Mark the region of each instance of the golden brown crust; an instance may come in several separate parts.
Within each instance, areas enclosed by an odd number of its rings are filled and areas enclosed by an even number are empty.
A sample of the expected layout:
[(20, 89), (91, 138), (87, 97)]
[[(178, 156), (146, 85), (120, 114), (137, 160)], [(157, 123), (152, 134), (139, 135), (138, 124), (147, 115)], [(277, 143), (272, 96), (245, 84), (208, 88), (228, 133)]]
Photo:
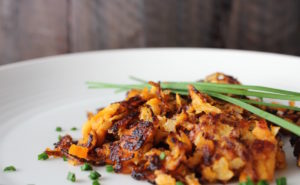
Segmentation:
[[(182, 96), (162, 90), (158, 84), (151, 82), (152, 89), (134, 90), (129, 91), (125, 100), (110, 105), (102, 109), (95, 115), (90, 115), (88, 120), (82, 128), (83, 137), (77, 144), (88, 148), (89, 154), (86, 160), (95, 164), (112, 164), (116, 172), (129, 174), (136, 179), (149, 181), (161, 185), (166, 183), (173, 184), (178, 180), (190, 185), (195, 185), (208, 182), (220, 182), (225, 183), (234, 179), (245, 180), (249, 177), (256, 181), (262, 179), (272, 181), (275, 170), (285, 168), (285, 158), (280, 137), (276, 137), (276, 128), (271, 128), (266, 121), (254, 115), (235, 105), (214, 99), (189, 86), (189, 96)], [(220, 83), (240, 83), (232, 77), (218, 73), (208, 77), (205, 81)], [(66, 153), (72, 142), (69, 137), (63, 138), (56, 148), (67, 156), (75, 158)]]

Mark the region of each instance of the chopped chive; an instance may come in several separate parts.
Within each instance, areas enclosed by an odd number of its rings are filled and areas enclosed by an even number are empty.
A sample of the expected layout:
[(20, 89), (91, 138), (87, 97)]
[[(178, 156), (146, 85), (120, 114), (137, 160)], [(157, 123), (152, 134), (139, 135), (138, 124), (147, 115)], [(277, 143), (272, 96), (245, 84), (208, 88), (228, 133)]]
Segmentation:
[(100, 184), (98, 180), (94, 180), (92, 184), (93, 185), (100, 185)]
[(163, 152), (161, 152), (159, 158), (160, 156), (160, 160), (164, 160), (166, 156), (167, 155)]
[(44, 152), (38, 155), (38, 160), (46, 160), (50, 157)]
[(184, 185), (184, 183), (180, 181), (178, 181), (177, 180), (176, 185)]
[(77, 129), (76, 127), (73, 127), (69, 130), (74, 131), (78, 130)]
[(282, 178), (277, 178), (276, 181), (276, 185), (287, 185), (287, 181), (286, 177), (280, 177)]
[(268, 182), (264, 180), (260, 180), (257, 184), (258, 185), (268, 185)]
[(252, 182), (251, 178), (248, 177), (247, 180), (246, 185), (255, 185), (253, 181)]
[(69, 172), (68, 171), (67, 180), (74, 182), (76, 181), (76, 177), (75, 173)]
[(100, 176), (101, 178), (101, 173), (100, 175), (97, 171), (91, 171), (89, 176), (91, 180), (97, 180)]
[(247, 181), (243, 182), (239, 182), (239, 185), (254, 185), (254, 183), (248, 176)]
[(16, 168), (15, 167), (11, 165), (12, 166), (8, 166), (3, 169), (4, 172), (9, 172), (16, 171)]
[(84, 171), (89, 171), (93, 169), (92, 166), (87, 163), (85, 163), (81, 166), (81, 170)]
[(114, 170), (112, 165), (106, 165), (106, 171), (109, 172), (113, 172)]
[(67, 157), (65, 156), (61, 157), (63, 158), (63, 161), (67, 161)]
[(58, 140), (61, 141), (62, 137), (61, 135), (58, 135)]
[[(247, 177), (247, 180), (244, 182), (239, 182), (239, 185), (255, 185), (255, 184), (251, 179), (250, 177)], [(258, 182), (262, 182), (264, 181), (260, 181)], [(260, 184), (263, 185), (265, 184)], [(257, 185), (258, 185), (258, 184), (257, 183)]]
[(62, 128), (60, 127), (56, 127), (56, 131), (59, 132), (63, 131), (62, 130)]

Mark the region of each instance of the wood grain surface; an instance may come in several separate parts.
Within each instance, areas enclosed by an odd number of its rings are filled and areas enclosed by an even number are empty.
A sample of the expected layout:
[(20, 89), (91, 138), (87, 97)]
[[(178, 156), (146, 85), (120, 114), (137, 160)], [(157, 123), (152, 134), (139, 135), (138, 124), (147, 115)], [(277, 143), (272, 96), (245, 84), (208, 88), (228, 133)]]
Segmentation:
[(243, 0), (25, 0), (0, 0), (0, 65), (28, 59), (59, 54), (95, 50), (120, 48), (153, 47), (205, 47), (232, 48), (265, 51), (300, 55), (300, 0), (253, 0), (249, 1)]

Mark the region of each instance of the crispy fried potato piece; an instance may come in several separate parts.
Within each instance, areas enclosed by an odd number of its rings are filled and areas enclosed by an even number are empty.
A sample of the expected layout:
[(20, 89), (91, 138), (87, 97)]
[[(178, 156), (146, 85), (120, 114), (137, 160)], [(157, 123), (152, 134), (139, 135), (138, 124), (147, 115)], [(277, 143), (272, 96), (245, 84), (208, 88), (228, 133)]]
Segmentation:
[[(113, 165), (115, 172), (130, 174), (136, 179), (149, 181), (158, 185), (175, 185), (177, 180), (189, 185), (196, 185), (219, 182), (226, 183), (236, 179), (244, 181), (249, 177), (255, 181), (262, 179), (272, 181), (275, 170), (286, 167), (285, 155), (282, 149), (282, 142), (278, 135), (279, 127), (275, 127), (238, 106), (220, 100), (214, 99), (190, 86), (188, 87), (189, 95), (185, 96), (174, 94), (160, 88), (159, 84), (151, 82), (152, 88), (139, 90), (134, 89), (129, 91), (125, 100), (120, 102), (114, 103), (100, 110), (95, 114), (89, 114), (89, 118), (82, 128), (82, 138), (77, 142), (66, 136), (61, 142), (57, 143), (55, 151), (46, 151), (53, 156), (65, 156), (77, 164), (85, 161), (97, 164), (109, 164)], [(236, 79), (221, 73), (217, 73), (207, 77), (204, 81), (215, 83), (227, 83), (240, 84)], [(295, 143), (300, 146), (300, 138)], [(290, 113), (288, 118), (295, 119)]]

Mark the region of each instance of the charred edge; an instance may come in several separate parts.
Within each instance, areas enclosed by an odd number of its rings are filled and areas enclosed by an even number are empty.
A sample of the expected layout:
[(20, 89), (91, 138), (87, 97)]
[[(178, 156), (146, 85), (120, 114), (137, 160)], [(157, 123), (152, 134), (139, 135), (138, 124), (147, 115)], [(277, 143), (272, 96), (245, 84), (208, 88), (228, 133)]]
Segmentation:
[(131, 177), (137, 180), (145, 180), (145, 177), (143, 173), (135, 171), (134, 169), (131, 174)]
[(300, 137), (296, 136), (297, 135), (292, 135), (290, 139), (290, 141), (291, 145), (295, 148), (294, 149), (293, 153), (295, 157), (299, 157), (300, 155)]
[(131, 110), (136, 108), (145, 103), (147, 101), (143, 99), (138, 95), (133, 97), (132, 97), (126, 101), (124, 101), (120, 102), (122, 106), (123, 106)]
[(150, 155), (149, 160), (150, 163), (148, 169), (151, 171), (153, 171), (161, 168), (161, 162), (159, 156), (155, 155), (151, 156)]
[(87, 145), (86, 145), (89, 149), (92, 145), (92, 143), (93, 139), (94, 139), (92, 134), (89, 134), (88, 139)]
[(153, 128), (153, 123), (146, 121), (142, 122), (139, 122), (136, 128), (133, 130), (132, 135), (128, 136), (128, 135), (122, 137), (121, 140), (125, 140), (125, 144), (123, 146), (124, 149), (127, 149), (131, 151), (140, 149), (143, 145), (146, 140), (148, 135), (149, 135), (148, 132), (151, 132), (152, 129), (150, 128)]
[(67, 136), (63, 136), (60, 141), (54, 144), (56, 146), (54, 147), (62, 151), (68, 151), (68, 150), (73, 143), (74, 143), (71, 136), (69, 135), (65, 135)]

